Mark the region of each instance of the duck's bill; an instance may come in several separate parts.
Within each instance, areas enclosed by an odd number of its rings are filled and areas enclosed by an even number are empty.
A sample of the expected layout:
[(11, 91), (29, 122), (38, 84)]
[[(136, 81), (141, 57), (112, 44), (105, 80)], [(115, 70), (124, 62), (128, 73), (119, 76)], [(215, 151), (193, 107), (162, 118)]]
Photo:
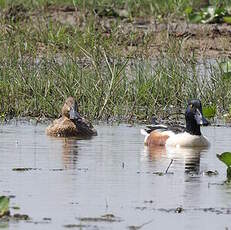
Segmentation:
[(70, 113), (70, 118), (71, 120), (75, 120), (82, 119), (82, 118), (78, 112), (76, 111), (75, 107), (71, 107), (70, 110), (69, 115)]
[(195, 116), (196, 121), (198, 125), (208, 126), (209, 124), (208, 120), (204, 117), (202, 113), (197, 109)]

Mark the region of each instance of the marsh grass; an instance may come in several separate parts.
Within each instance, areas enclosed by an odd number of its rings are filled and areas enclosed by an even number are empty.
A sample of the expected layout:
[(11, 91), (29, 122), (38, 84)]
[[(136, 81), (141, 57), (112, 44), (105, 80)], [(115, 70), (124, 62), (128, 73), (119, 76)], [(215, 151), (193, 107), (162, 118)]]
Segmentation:
[(144, 33), (129, 31), (123, 34), (118, 32), (120, 28), (116, 21), (110, 21), (109, 34), (105, 25), (99, 24), (100, 20), (92, 14), (88, 16), (84, 26), (73, 26), (66, 24), (62, 24), (45, 15), (37, 17), (30, 14), (26, 17), (14, 21), (1, 16), (0, 37), (0, 90), (1, 102), (0, 106), (1, 118), (20, 116), (49, 117), (58, 117), (63, 101), (70, 95), (74, 96), (78, 101), (81, 113), (92, 119), (138, 121), (150, 120), (152, 116), (159, 118), (165, 118), (175, 116), (179, 119), (183, 112), (188, 99), (200, 97), (205, 105), (216, 107), (217, 116), (229, 110), (231, 104), (230, 97), (230, 80), (222, 78), (223, 72), (218, 59), (215, 64), (205, 63), (199, 66), (194, 54), (190, 51), (183, 49), (183, 40), (176, 40), (172, 38), (166, 38), (163, 42), (168, 45), (163, 48), (159, 49), (157, 57), (152, 60), (147, 54), (155, 37)]
[[(193, 0), (116, 0), (80, 0), (29, 0), (0, 0), (0, 7), (6, 8), (13, 5), (22, 4), (26, 7), (30, 9), (45, 8), (51, 5), (64, 6), (74, 6), (77, 10), (77, 8), (82, 11), (96, 11), (105, 13), (110, 12), (109, 8), (112, 10), (111, 14), (116, 14), (117, 10), (125, 9), (130, 17), (145, 16), (154, 16), (163, 17), (171, 15), (180, 17), (184, 16), (183, 11), (188, 7), (199, 8), (205, 5), (209, 1)], [(229, 5), (231, 1), (227, 0), (209, 0), (210, 4), (215, 5)]]
[(204, 105), (212, 105), (216, 107), (218, 112), (228, 111), (230, 103), (230, 81), (223, 82), (222, 77), (222, 71), (219, 67), (219, 62), (216, 66), (207, 64), (199, 68), (194, 57), (177, 55), (169, 54), (163, 54), (156, 60), (150, 60), (126, 58), (113, 58), (104, 49), (98, 50), (100, 58), (80, 47), (85, 62), (89, 63), (86, 67), (82, 62), (69, 56), (68, 54), (62, 57), (62, 62), (52, 59), (45, 58), (38, 60), (32, 60), (13, 58), (12, 57), (1, 64), (0, 74), (1, 78), (0, 84), (1, 104), (2, 117), (15, 116), (58, 117), (62, 102), (70, 95), (74, 96), (78, 101), (81, 113), (92, 119), (135, 121), (142, 120), (150, 120), (153, 115), (157, 118), (171, 118), (173, 114), (177, 115), (177, 119), (181, 118), (188, 100), (192, 98), (201, 98)]

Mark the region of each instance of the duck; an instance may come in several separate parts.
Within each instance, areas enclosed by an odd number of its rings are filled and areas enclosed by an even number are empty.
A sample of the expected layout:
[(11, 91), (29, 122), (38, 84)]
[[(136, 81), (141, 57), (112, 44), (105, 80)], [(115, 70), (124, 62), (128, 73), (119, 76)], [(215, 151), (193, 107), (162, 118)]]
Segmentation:
[(189, 101), (185, 112), (186, 127), (181, 126), (173, 125), (172, 126), (159, 124), (155, 125), (149, 126), (145, 129), (141, 129), (141, 134), (145, 135), (144, 144), (149, 147), (161, 146), (184, 147), (208, 147), (210, 144), (207, 138), (202, 134), (200, 129), (201, 125), (205, 126), (209, 125), (209, 121), (203, 116), (202, 107), (202, 102), (198, 99), (194, 99)]
[(46, 129), (46, 134), (50, 136), (63, 137), (70, 137), (83, 136), (88, 137), (97, 135), (97, 132), (91, 123), (81, 116), (78, 111), (78, 106), (76, 101), (73, 97), (69, 96), (66, 100), (62, 108), (61, 113), (61, 117), (53, 121), (53, 123), (49, 125)]

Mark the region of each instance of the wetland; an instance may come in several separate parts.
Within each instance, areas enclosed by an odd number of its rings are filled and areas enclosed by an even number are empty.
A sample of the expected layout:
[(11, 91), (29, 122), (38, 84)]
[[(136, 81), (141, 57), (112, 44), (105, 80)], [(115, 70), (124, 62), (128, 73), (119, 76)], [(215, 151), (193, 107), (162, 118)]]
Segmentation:
[[(231, 200), (230, 183), (226, 183), (226, 166), (215, 156), (231, 149), (230, 139), (231, 133), (230, 123), (231, 117), (231, 32), (229, 18), (229, 1), (192, 1), (188, 0), (180, 1), (141, 1), (101, 1), (43, 0), (35, 1), (15, 0), (2, 0), (0, 4), (0, 147), (0, 195), (9, 198), (9, 207), (10, 215), (0, 218), (0, 228), (17, 229), (167, 229), (230, 229)], [(139, 131), (144, 125), (154, 121), (165, 121), (182, 124), (187, 100), (200, 97), (203, 105), (203, 113), (211, 122), (211, 126), (202, 128), (202, 132), (209, 139), (211, 146), (207, 149), (182, 149), (166, 148), (146, 149), (143, 143), (144, 138)], [(51, 120), (59, 116), (62, 104), (68, 96), (72, 96), (78, 101), (80, 113), (91, 120), (99, 135), (88, 139), (74, 138), (53, 138), (45, 135), (45, 129)], [(216, 14), (207, 17), (206, 9), (215, 9)], [(192, 23), (191, 19), (195, 20), (195, 15), (199, 23)]]
[[(138, 3), (134, 5), (129, 1), (127, 6), (123, 1), (111, 4), (114, 8), (110, 7), (110, 2), (97, 1), (94, 5), (91, 1), (87, 1), (85, 7), (82, 1), (73, 5), (73, 1), (60, 2), (48, 1), (38, 1), (37, 5), (33, 0), (30, 5), (25, 1), (3, 1), (0, 13), (0, 41), (0, 88), (1, 102), (0, 107), (1, 117), (4, 121), (14, 117), (32, 116), (39, 119), (58, 117), (62, 102), (70, 95), (76, 98), (80, 106), (80, 111), (92, 120), (117, 121), (131, 122), (150, 121), (153, 115), (160, 120), (173, 114), (181, 114), (190, 98), (200, 98), (204, 106), (212, 112), (212, 117), (222, 119), (230, 118), (231, 93), (230, 80), (230, 25), (226, 23), (192, 24), (183, 12), (186, 6), (198, 7), (198, 1), (183, 1), (177, 4), (171, 4), (171, 1), (161, 1), (153, 5), (153, 10), (147, 13), (152, 1), (147, 1), (149, 5)], [(122, 17), (117, 14), (110, 14), (110, 12), (124, 9), (131, 13)]]

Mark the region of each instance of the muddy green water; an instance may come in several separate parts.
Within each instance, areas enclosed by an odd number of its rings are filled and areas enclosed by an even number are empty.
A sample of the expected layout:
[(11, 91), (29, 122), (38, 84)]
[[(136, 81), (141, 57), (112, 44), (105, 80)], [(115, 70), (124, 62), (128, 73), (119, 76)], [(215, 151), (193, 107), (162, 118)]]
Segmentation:
[[(142, 229), (231, 229), (231, 185), (221, 185), (225, 180), (226, 168), (216, 157), (216, 153), (231, 150), (231, 128), (207, 127), (201, 130), (209, 139), (212, 145), (208, 150), (176, 149), (162, 149), (147, 151), (143, 145), (143, 138), (140, 134), (140, 126), (130, 127), (124, 124), (118, 126), (100, 125), (96, 126), (99, 135), (88, 140), (84, 140), (53, 138), (46, 136), (44, 132), (46, 126), (20, 122), (0, 125), (0, 195), (12, 195), (10, 206), (19, 206), (20, 210), (11, 209), (11, 213), (29, 214), (31, 221), (10, 222), (4, 226), (10, 229), (66, 229), (71, 225), (77, 229), (126, 229), (144, 225)], [(84, 220), (79, 218), (98, 218), (107, 214), (114, 215), (113, 221), (108, 221), (93, 219)], [(167, 175), (158, 175), (154, 172), (164, 172), (172, 159), (174, 159)], [(202, 173), (209, 170), (216, 170), (220, 173), (216, 176), (209, 176)], [(23, 171), (14, 171), (13, 168), (33, 168), (33, 170)]]

